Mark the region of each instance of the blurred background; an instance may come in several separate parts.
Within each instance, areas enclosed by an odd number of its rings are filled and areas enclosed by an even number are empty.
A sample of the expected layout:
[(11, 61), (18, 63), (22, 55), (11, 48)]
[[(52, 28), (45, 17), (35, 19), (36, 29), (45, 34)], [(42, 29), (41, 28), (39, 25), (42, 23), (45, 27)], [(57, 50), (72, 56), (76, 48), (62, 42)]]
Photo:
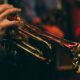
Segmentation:
[[(46, 30), (51, 33), (56, 35), (62, 38), (63, 38), (67, 39), (71, 41), (75, 41), (80, 42), (80, 0), (8, 0), (8, 3), (13, 4), (13, 5), (22, 9), (21, 15), (24, 19), (26, 22), (27, 23), (32, 24), (30, 25), (34, 25), (42, 29), (43, 31)], [(25, 72), (30, 72), (29, 74), (33, 75), (31, 80), (35, 80), (33, 79), (40, 80), (54, 80), (52, 79), (59, 80), (79, 80), (79, 78), (80, 76), (72, 70), (72, 60), (67, 54), (66, 56), (67, 51), (66, 51), (60, 46), (56, 43), (55, 42), (54, 47), (56, 44), (56, 46), (53, 50), (55, 51), (55, 55), (54, 62), (50, 64), (45, 64), (45, 63), (30, 56), (27, 56), (27, 60), (26, 60), (26, 56), (25, 59), (23, 61), (25, 60), (28, 62), (25, 62), (26, 66), (25, 67), (23, 66), (24, 67), (25, 69), (27, 65), (28, 65), (28, 69), (26, 70), (24, 69), (25, 73), (28, 74)], [(22, 59), (20, 55), (17, 56), (21, 59)], [(26, 78), (29, 79), (31, 77), (29, 76)], [(22, 76), (22, 74), (17, 75), (20, 76)], [(34, 77), (35, 75), (36, 77), (36, 78)], [(21, 62), (19, 65), (20, 66)], [(21, 67), (20, 70), (22, 69)], [(26, 76), (25, 74), (24, 76)]]

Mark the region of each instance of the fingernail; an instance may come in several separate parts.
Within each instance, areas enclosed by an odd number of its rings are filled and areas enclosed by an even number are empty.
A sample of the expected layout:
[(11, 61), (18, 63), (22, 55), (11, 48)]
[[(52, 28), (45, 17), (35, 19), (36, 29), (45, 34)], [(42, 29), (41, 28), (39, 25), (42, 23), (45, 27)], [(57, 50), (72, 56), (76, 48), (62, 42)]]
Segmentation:
[(18, 10), (21, 11), (21, 9)]
[(12, 7), (14, 6), (10, 4), (10, 7)]

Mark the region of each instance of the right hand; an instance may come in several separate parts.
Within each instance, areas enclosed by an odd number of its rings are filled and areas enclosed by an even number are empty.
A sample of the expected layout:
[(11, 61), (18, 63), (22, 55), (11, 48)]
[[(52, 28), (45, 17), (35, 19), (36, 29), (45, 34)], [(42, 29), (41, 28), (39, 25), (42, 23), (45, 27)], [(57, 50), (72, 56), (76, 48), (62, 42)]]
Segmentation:
[(12, 21), (8, 20), (7, 17), (11, 14), (16, 12), (20, 12), (22, 10), (18, 8), (16, 8), (13, 6), (9, 4), (0, 4), (0, 31), (4, 29), (5, 28), (9, 27), (13, 25), (18, 25), (19, 23), (20, 22), (16, 20)]

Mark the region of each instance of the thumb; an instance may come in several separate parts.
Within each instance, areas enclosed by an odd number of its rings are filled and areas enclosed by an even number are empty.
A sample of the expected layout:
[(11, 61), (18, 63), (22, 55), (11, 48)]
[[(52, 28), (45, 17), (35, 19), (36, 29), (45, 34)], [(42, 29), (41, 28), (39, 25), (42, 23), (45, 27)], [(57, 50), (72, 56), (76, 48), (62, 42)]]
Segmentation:
[(7, 22), (0, 24), (0, 30), (8, 27), (18, 25), (19, 23), (19, 21), (7, 21)]

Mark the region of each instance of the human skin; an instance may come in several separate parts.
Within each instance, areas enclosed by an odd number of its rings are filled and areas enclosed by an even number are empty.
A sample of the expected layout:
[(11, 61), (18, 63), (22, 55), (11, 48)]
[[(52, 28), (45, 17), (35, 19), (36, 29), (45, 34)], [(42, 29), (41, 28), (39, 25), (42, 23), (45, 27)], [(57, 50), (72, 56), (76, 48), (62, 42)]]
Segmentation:
[(7, 17), (11, 14), (16, 12), (20, 12), (22, 10), (18, 8), (16, 8), (13, 6), (9, 4), (0, 4), (0, 31), (4, 29), (5, 28), (9, 27), (13, 25), (18, 25), (19, 23), (20, 22), (16, 20), (12, 21), (8, 20)]

